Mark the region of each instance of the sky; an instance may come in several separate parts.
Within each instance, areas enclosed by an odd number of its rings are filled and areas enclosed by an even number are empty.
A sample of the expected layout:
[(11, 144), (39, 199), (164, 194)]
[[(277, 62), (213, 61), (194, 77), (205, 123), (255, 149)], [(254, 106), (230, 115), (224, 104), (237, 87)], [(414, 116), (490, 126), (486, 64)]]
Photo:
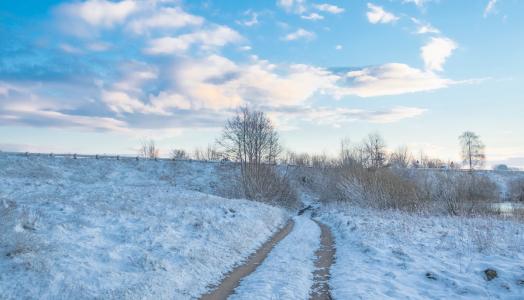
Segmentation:
[(444, 0), (270, 0), (248, 1), (108, 0), (64, 1), (48, 0), (0, 1), (0, 151), (135, 154), (141, 140), (153, 138), (165, 155), (174, 147), (189, 150), (213, 143), (219, 136), (224, 122), (242, 105), (265, 111), (280, 132), (283, 145), (293, 151), (336, 155), (343, 137), (357, 143), (370, 133), (378, 132), (383, 136), (390, 150), (406, 145), (417, 155), (421, 152), (446, 160), (459, 160), (458, 135), (467, 130), (477, 133), (485, 144), (488, 164), (505, 163), (512, 166), (524, 168), (524, 100), (524, 0), (478, 0), (466, 1)]

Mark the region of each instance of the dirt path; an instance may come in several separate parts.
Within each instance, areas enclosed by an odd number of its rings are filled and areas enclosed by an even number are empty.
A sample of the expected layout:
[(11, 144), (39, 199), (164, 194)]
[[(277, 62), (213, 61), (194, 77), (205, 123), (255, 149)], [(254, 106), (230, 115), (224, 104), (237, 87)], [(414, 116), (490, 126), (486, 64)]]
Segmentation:
[(226, 276), (220, 284), (211, 292), (202, 296), (200, 300), (217, 300), (226, 299), (231, 295), (242, 279), (252, 273), (262, 263), (274, 246), (278, 243), (290, 233), (294, 225), (294, 220), (289, 220), (285, 227), (280, 230), (279, 232), (272, 236), (270, 240), (265, 243), (253, 254), (249, 257), (246, 263), (237, 267), (228, 274)]
[(326, 225), (314, 220), (318, 224), (321, 229), (321, 245), (316, 254), (317, 258), (315, 262), (316, 271), (314, 273), (314, 283), (312, 288), (312, 292), (310, 296), (310, 300), (321, 300), (332, 299), (331, 296), (328, 282), (330, 277), (330, 267), (334, 261), (335, 251), (332, 235), (330, 229)]

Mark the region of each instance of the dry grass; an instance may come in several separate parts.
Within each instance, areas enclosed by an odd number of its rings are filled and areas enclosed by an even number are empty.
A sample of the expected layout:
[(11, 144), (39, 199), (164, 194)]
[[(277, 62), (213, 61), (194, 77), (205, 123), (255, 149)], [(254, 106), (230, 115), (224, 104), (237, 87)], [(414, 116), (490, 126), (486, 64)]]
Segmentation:
[(469, 173), (457, 172), (426, 172), (406, 169), (372, 168), (363, 168), (359, 166), (344, 166), (321, 171), (328, 179), (321, 193), (321, 199), (326, 202), (350, 202), (360, 206), (381, 209), (390, 209), (437, 214), (462, 215), (469, 215), (494, 214), (489, 204), (500, 200), (497, 186), (487, 177)]
[(15, 203), (4, 199), (0, 199), (0, 247), (1, 255), (10, 258), (18, 257), (27, 254), (38, 252), (41, 248), (42, 244), (35, 234), (39, 221), (39, 215), (27, 209), (19, 209)]

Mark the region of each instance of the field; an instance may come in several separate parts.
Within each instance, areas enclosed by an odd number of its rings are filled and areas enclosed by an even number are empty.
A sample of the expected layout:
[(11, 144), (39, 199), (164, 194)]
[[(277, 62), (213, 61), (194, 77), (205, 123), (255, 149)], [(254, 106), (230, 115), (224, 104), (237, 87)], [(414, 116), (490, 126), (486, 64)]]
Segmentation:
[[(313, 169), (288, 171), (302, 203), (313, 206), (298, 217), (296, 211), (245, 199), (232, 199), (238, 172), (234, 163), (103, 159), (31, 156), (0, 154), (0, 299), (196, 299), (216, 288), (230, 272), (243, 263), (290, 220), (295, 221), (292, 231), (273, 247), (261, 265), (242, 279), (230, 299), (309, 299), (317, 279), (314, 275), (321, 238), (320, 228), (314, 220), (328, 225), (334, 237), (335, 261), (330, 268), (329, 291), (333, 299), (438, 299), (449, 298), (472, 299), (522, 299), (524, 295), (524, 224), (516, 219), (497, 215), (469, 216), (453, 216), (361, 207), (350, 202), (322, 201), (318, 186), (303, 178), (323, 177)], [(496, 277), (487, 279), (486, 269), (496, 271)], [(504, 175), (498, 177), (497, 185), (504, 186)]]

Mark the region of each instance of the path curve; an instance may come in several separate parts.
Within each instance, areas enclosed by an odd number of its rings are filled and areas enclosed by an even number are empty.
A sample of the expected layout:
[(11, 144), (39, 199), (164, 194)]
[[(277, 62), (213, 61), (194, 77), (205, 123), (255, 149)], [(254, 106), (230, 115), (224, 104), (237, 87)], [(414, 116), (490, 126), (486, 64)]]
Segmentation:
[(262, 263), (274, 246), (289, 234), (293, 228), (294, 224), (294, 220), (289, 220), (287, 224), (278, 232), (271, 237), (271, 239), (264, 243), (256, 252), (251, 255), (245, 263), (237, 267), (227, 274), (220, 284), (212, 291), (204, 295), (199, 299), (203, 300), (217, 300), (226, 299), (233, 294), (235, 288), (239, 286), (240, 281), (245, 277), (252, 273)]
[(313, 219), (321, 229), (321, 245), (316, 254), (317, 260), (316, 258), (315, 265), (316, 269), (314, 273), (314, 282), (310, 296), (310, 300), (327, 300), (332, 299), (329, 286), (330, 268), (334, 260), (335, 254), (335, 250), (333, 238), (330, 230), (328, 226)]

